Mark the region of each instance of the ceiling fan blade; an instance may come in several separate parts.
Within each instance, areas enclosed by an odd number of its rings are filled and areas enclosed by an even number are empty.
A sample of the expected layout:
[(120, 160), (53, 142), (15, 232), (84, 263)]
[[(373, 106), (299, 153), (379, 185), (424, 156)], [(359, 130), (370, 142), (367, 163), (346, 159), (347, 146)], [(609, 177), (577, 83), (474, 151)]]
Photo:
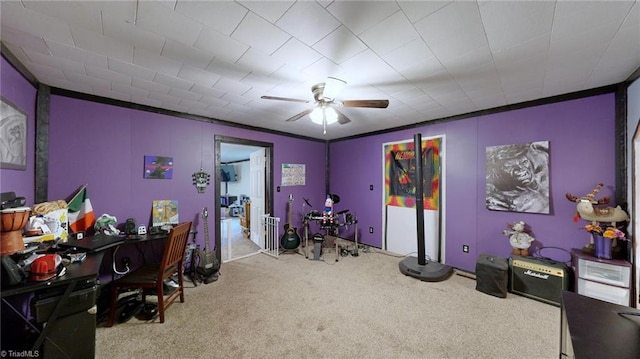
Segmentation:
[(351, 120), (345, 115), (341, 112), (334, 108), (333, 108), (337, 114), (338, 116), (338, 123), (342, 125), (351, 122)]
[(339, 94), (342, 89), (346, 84), (346, 81), (336, 78), (332, 77), (328, 77), (325, 83), (323, 92), (322, 97), (327, 100), (332, 101)]
[(345, 100), (341, 102), (343, 107), (355, 107), (376, 108), (387, 108), (389, 104), (389, 100)]
[(312, 103), (311, 101), (299, 99), (289, 98), (282, 97), (268, 96), (261, 96), (262, 99), (272, 100), (276, 100), (293, 102), (308, 103)]
[(305, 110), (298, 114), (293, 116), (285, 121), (286, 122), (292, 122), (297, 120), (311, 113), (314, 109), (315, 108), (311, 108), (306, 110)]

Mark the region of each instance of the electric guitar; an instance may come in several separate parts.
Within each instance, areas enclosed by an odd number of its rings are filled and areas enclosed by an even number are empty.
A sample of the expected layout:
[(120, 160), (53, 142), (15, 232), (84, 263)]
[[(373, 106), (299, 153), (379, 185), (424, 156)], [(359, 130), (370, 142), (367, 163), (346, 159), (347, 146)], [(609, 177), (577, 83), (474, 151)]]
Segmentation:
[(208, 222), (207, 220), (208, 216), (208, 212), (207, 207), (204, 207), (202, 211), (202, 217), (204, 225), (205, 239), (205, 243), (204, 252), (199, 255), (198, 273), (202, 275), (205, 279), (210, 276), (216, 273), (219, 269), (219, 263), (216, 257), (214, 252), (210, 250), (209, 245), (210, 240), (209, 239)]
[(301, 240), (297, 232), (297, 228), (293, 227), (292, 220), (292, 211), (293, 197), (291, 193), (289, 196), (289, 208), (288, 223), (284, 225), (284, 233), (280, 240), (280, 244), (284, 249), (288, 250), (297, 248), (300, 244)]

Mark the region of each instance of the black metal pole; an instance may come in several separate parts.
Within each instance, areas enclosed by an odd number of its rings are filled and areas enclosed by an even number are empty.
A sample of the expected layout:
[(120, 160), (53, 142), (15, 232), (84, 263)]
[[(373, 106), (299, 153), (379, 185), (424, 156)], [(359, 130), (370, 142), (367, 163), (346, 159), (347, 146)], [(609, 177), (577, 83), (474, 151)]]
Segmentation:
[(415, 169), (415, 192), (417, 236), (417, 257), (419, 265), (426, 265), (425, 244), (424, 221), (424, 200), (422, 158), (422, 147), (421, 134), (414, 134)]

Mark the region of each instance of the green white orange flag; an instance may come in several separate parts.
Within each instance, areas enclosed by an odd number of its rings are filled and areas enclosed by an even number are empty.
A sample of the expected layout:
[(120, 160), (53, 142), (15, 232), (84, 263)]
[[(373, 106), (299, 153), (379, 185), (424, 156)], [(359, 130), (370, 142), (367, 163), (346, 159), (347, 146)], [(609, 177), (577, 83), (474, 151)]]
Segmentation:
[(68, 212), (69, 226), (72, 233), (82, 232), (86, 232), (89, 228), (93, 227), (96, 221), (92, 206), (87, 193), (86, 184), (75, 195), (68, 204)]

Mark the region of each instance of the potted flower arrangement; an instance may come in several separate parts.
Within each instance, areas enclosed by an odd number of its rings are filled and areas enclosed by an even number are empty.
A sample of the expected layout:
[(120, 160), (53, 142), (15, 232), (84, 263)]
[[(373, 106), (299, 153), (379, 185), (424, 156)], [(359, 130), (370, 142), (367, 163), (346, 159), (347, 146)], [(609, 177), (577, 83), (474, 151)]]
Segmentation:
[(626, 240), (626, 236), (624, 232), (619, 229), (612, 226), (609, 226), (603, 229), (598, 222), (593, 222), (584, 226), (585, 230), (591, 233), (595, 247), (595, 252), (594, 254), (597, 258), (612, 259), (612, 248), (617, 249), (617, 240)]

